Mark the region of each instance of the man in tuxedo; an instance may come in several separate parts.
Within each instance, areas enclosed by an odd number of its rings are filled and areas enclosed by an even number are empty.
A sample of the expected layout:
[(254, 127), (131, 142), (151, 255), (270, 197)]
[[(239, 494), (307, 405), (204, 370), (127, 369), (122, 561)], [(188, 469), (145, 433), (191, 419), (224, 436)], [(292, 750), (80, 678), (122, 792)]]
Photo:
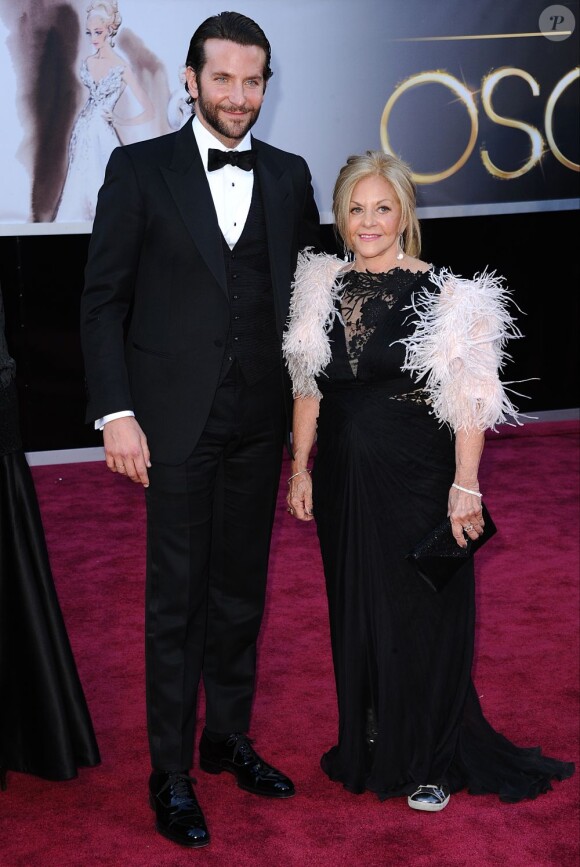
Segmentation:
[(195, 106), (195, 118), (173, 134), (117, 149), (111, 156), (99, 198), (90, 246), (82, 304), (81, 331), (89, 395), (88, 418), (102, 428), (107, 466), (145, 487), (147, 510), (146, 663), (148, 731), (152, 764), (149, 791), (159, 833), (188, 847), (207, 845), (210, 836), (190, 779), (198, 683), (203, 676), (206, 699), (206, 723), (200, 742), (200, 768), (210, 773), (231, 772), (243, 790), (280, 799), (295, 794), (291, 780), (257, 755), (248, 737), (255, 675), (256, 645), (263, 610), (270, 539), (288, 414), (289, 392), (281, 357), (281, 338), (288, 311), (290, 287), (299, 249), (318, 244), (319, 220), (306, 161), (251, 137), (270, 75), (270, 45), (259, 25), (239, 13), (224, 12), (207, 19), (192, 36), (187, 61), (187, 90)]

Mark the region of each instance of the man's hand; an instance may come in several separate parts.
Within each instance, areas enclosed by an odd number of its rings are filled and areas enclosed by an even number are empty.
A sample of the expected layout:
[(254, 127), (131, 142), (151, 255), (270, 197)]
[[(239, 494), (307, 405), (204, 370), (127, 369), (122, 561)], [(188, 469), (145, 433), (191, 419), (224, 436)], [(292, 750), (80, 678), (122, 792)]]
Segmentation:
[(103, 430), (103, 440), (107, 465), (110, 470), (128, 476), (134, 483), (140, 483), (145, 487), (149, 486), (147, 468), (151, 466), (150, 459), (150, 454), (145, 435), (134, 417), (123, 417), (106, 423)]

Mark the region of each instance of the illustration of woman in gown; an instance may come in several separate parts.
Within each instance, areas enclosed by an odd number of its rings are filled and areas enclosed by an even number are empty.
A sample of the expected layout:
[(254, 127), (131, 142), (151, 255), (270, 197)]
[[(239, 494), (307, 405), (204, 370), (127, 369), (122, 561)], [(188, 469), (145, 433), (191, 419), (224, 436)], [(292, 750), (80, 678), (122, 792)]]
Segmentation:
[[(89, 96), (76, 121), (70, 138), (67, 175), (53, 220), (61, 222), (93, 221), (98, 192), (103, 181), (106, 166), (112, 150), (122, 143), (116, 127), (138, 125), (150, 121), (154, 115), (154, 106), (127, 61), (113, 50), (114, 38), (121, 24), (117, 2), (92, 1), (87, 10), (86, 33), (96, 51), (82, 62), (80, 76), (82, 83), (88, 88)], [(131, 117), (122, 117), (113, 110), (125, 89), (129, 89), (142, 108), (140, 113)]]

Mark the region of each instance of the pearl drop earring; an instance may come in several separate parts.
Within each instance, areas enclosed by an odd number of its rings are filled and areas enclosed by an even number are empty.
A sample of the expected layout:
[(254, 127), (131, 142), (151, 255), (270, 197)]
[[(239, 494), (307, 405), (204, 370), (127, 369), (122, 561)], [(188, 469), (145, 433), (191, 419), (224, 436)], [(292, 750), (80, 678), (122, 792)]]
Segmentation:
[(404, 257), (404, 253), (402, 245), (402, 234), (399, 234), (398, 239), (399, 251), (396, 256), (396, 260), (401, 261)]

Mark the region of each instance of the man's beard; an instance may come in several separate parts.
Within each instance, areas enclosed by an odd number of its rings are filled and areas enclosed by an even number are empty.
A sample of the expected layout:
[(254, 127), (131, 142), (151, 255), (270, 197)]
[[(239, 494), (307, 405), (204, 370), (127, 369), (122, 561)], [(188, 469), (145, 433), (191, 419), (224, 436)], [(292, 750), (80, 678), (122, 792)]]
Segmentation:
[(236, 107), (226, 105), (218, 107), (211, 103), (204, 101), (201, 89), (198, 84), (198, 97), (195, 103), (195, 109), (201, 113), (208, 124), (216, 133), (226, 138), (240, 141), (255, 124), (259, 116), (260, 108), (253, 110), (248, 110), (239, 116), (238, 120), (227, 120), (222, 118), (219, 114), (220, 108), (231, 109), (236, 112)]

